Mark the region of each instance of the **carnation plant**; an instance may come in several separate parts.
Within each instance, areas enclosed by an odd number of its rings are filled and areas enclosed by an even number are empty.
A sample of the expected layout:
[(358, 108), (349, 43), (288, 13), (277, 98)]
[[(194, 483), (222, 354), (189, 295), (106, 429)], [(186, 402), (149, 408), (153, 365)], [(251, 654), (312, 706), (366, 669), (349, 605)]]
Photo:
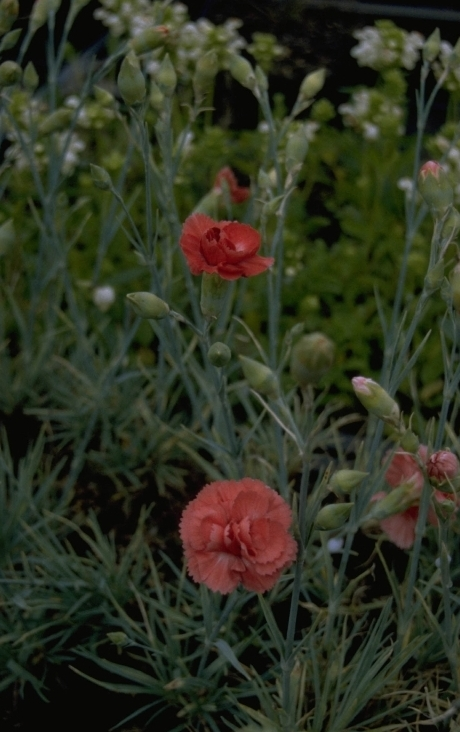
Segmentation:
[[(458, 47), (448, 49), (437, 30), (427, 39), (382, 22), (359, 32), (353, 55), (382, 74), (376, 89), (355, 89), (341, 109), (344, 129), (327, 127), (335, 112), (321, 95), (327, 71), (314, 69), (301, 82), (292, 107), (271, 102), (269, 70), (287, 52), (271, 36), (256, 33), (248, 46), (237, 22), (190, 21), (185, 6), (170, 2), (101, 2), (95, 14), (108, 27), (107, 56), (90, 62), (79, 91), (67, 97), (59, 83), (70, 29), (85, 2), (71, 1), (60, 42), (53, 43), (57, 2), (37, 0), (24, 33), (16, 31), (17, 2), (0, 0), (1, 52), (17, 50), (17, 60), (0, 62), (1, 120), (5, 151), (0, 174), (3, 196), (0, 229), (2, 319), (2, 409), (10, 434), (2, 434), (0, 464), (1, 543), (1, 690), (46, 695), (62, 668), (135, 704), (107, 725), (150, 727), (154, 720), (167, 730), (271, 732), (389, 730), (453, 722), (458, 706), (457, 491), (460, 485), (458, 419), (460, 274), (456, 241), (460, 221), (451, 174), (459, 130), (425, 141), (430, 110), (441, 87), (452, 91), (460, 64)], [(365, 186), (385, 164), (387, 186), (400, 203), (390, 215), (382, 202), (386, 187), (372, 187), (383, 228), (396, 221), (402, 245), (396, 272), (373, 279), (360, 255), (363, 296), (372, 299), (379, 374), (355, 368), (367, 362), (356, 350), (346, 370), (337, 368), (347, 357), (338, 323), (352, 331), (362, 316), (353, 297), (340, 317), (320, 318), (315, 289), (333, 273), (339, 290), (337, 255), (345, 242), (314, 248), (302, 303), (298, 297), (300, 237), (322, 224), (304, 219), (303, 200), (321, 180), (359, 152)], [(257, 132), (236, 136), (215, 124), (213, 108), (217, 74), (257, 104), (260, 122)], [(417, 133), (400, 155), (395, 141), (404, 134), (405, 71), (420, 72)], [(341, 211), (342, 234), (359, 239), (363, 231), (344, 202), (364, 197), (337, 183), (329, 209)], [(47, 25), (47, 82), (41, 90), (35, 67), (23, 61), (35, 33)], [(433, 360), (432, 373), (442, 377), (437, 411), (427, 415), (417, 368)], [(31, 445), (16, 445), (11, 426), (18, 416), (33, 423)], [(421, 241), (425, 245), (424, 272), (411, 265)], [(424, 145), (443, 154), (425, 163)], [(360, 212), (370, 212), (372, 201), (362, 200)], [(394, 169), (406, 172), (398, 189)]]

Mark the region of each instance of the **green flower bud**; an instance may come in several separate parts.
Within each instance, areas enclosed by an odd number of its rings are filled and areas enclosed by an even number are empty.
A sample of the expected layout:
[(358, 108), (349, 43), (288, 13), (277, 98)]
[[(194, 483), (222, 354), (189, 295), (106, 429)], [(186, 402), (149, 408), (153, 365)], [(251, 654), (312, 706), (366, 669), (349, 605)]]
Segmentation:
[(141, 54), (155, 49), (164, 44), (164, 42), (169, 33), (169, 31), (167, 27), (163, 25), (149, 27), (143, 30), (129, 41), (129, 45), (136, 54)]
[(444, 262), (441, 258), (428, 272), (425, 277), (425, 287), (428, 292), (433, 293), (438, 290), (442, 283), (444, 278)]
[(136, 292), (125, 295), (126, 296), (137, 315), (143, 318), (159, 320), (167, 316), (170, 311), (169, 305), (163, 300), (152, 293), (146, 292)]
[(159, 88), (164, 95), (168, 97), (172, 96), (177, 85), (177, 74), (171, 61), (168, 54), (166, 54), (155, 77), (157, 83)]
[(146, 94), (146, 84), (145, 79), (140, 67), (140, 63), (135, 53), (131, 50), (123, 60), (120, 69), (117, 79), (118, 88), (124, 102), (129, 106), (141, 103), (144, 99)]
[(308, 150), (309, 144), (306, 133), (305, 128), (302, 126), (290, 135), (286, 143), (285, 160), (286, 168), (288, 172), (296, 171), (300, 168), (304, 161)]
[(442, 216), (448, 207), (452, 205), (453, 201), (453, 189), (446, 172), (442, 166), (437, 162), (433, 161), (429, 161), (422, 166), (419, 173), (418, 180), (419, 191), (432, 212), (433, 216), (438, 217)]
[(17, 17), (19, 12), (19, 0), (1, 0), (0, 5), (0, 35), (6, 34), (11, 28)]
[(228, 289), (229, 282), (223, 279), (217, 274), (212, 274), (204, 272), (202, 276), (201, 292), (200, 305), (202, 314), (207, 318), (217, 318), (221, 312), (223, 307)]
[(53, 112), (40, 123), (38, 127), (38, 131), (40, 135), (45, 136), (58, 131), (61, 131), (67, 128), (74, 114), (74, 110), (62, 107)]
[(329, 504), (321, 508), (314, 521), (314, 524), (317, 529), (326, 531), (340, 528), (345, 524), (349, 517), (354, 504), (355, 503), (341, 503), (337, 504)]
[(423, 47), (422, 51), (423, 59), (430, 63), (435, 60), (439, 53), (441, 40), (440, 31), (437, 27), (426, 40)]
[(113, 105), (115, 99), (112, 93), (102, 87), (94, 86), (94, 94), (96, 101), (104, 107), (108, 107)]
[(0, 52), (3, 52), (9, 50), (15, 46), (19, 38), (22, 33), (22, 29), (18, 28), (9, 32), (5, 35), (0, 43)]
[(229, 347), (224, 343), (218, 341), (213, 343), (209, 349), (207, 354), (208, 358), (212, 365), (217, 367), (221, 367), (225, 366), (230, 362), (231, 356), (231, 351)]
[(360, 376), (352, 378), (352, 384), (356, 395), (368, 412), (375, 415), (384, 421), (399, 428), (400, 424), (400, 410), (398, 405), (392, 397), (377, 383), (371, 379)]
[(149, 101), (151, 105), (157, 112), (161, 112), (163, 108), (165, 96), (164, 95), (156, 83), (152, 81), (150, 86), (150, 90)]
[(365, 477), (366, 477), (370, 474), (362, 471), (347, 469), (342, 469), (335, 472), (332, 476), (329, 482), (329, 486), (332, 491), (341, 494), (350, 494), (357, 486), (361, 484)]
[(243, 86), (254, 92), (257, 86), (256, 77), (252, 65), (244, 57), (237, 55), (233, 55), (230, 60), (229, 69), (231, 76)]
[(250, 387), (256, 391), (269, 397), (275, 399), (279, 396), (279, 386), (277, 377), (271, 369), (263, 364), (245, 356), (239, 356), (244, 375), (248, 382)]
[(113, 631), (106, 634), (111, 642), (118, 646), (124, 646), (129, 640), (128, 636), (124, 632), (120, 631)]
[(334, 362), (335, 350), (334, 343), (325, 335), (319, 332), (315, 332), (301, 337), (293, 347), (291, 356), (290, 367), (291, 374), (295, 381), (302, 387), (315, 383), (330, 369)]
[(218, 71), (218, 62), (217, 55), (214, 51), (210, 51), (199, 57), (197, 61), (193, 78), (193, 85), (195, 96), (199, 98), (203, 97), (212, 84)]
[(417, 501), (417, 496), (414, 496), (414, 486), (411, 484), (403, 484), (391, 490), (384, 498), (371, 503), (371, 509), (365, 518), (380, 521), (394, 515), (405, 511)]
[(324, 85), (326, 76), (326, 71), (323, 67), (308, 74), (303, 80), (299, 89), (298, 102), (304, 102), (309, 100), (313, 97), (321, 90)]
[(62, 0), (35, 0), (32, 9), (29, 22), (29, 31), (33, 34), (47, 22), (49, 13), (56, 13), (60, 6)]
[(267, 77), (265, 73), (261, 67), (260, 66), (256, 66), (255, 72), (255, 76), (258, 88), (262, 90), (267, 90), (269, 85)]
[(16, 238), (14, 225), (12, 219), (9, 219), (0, 225), (0, 256), (7, 254), (12, 248), (14, 244)]
[(415, 454), (420, 446), (420, 442), (418, 437), (412, 430), (408, 429), (403, 434), (400, 439), (400, 446), (405, 452), (409, 452)]
[(459, 315), (460, 313), (460, 262), (458, 262), (453, 269), (450, 275), (450, 279), (452, 302), (454, 308)]
[(23, 75), (23, 85), (28, 92), (34, 92), (37, 88), (39, 84), (39, 77), (33, 63), (29, 62), (26, 66)]
[(90, 164), (90, 169), (91, 175), (94, 185), (98, 188), (102, 190), (110, 190), (113, 186), (111, 178), (109, 173), (103, 168), (94, 164)]
[(12, 61), (6, 61), (0, 64), (0, 88), (6, 87), (14, 85), (20, 81), (22, 76), (22, 70), (20, 66), (16, 62)]

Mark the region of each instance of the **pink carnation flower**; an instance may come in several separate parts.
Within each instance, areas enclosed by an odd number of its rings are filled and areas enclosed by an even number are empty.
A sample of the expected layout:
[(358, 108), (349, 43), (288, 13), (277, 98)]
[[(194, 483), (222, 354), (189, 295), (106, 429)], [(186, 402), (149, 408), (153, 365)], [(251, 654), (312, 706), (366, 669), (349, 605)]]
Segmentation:
[(283, 570), (292, 564), (297, 554), (297, 544), (289, 532), (292, 520), (291, 510), (287, 503), (272, 489), (259, 480), (248, 478), (239, 480), (217, 481), (206, 485), (184, 510), (180, 524), (180, 531), (189, 573), (195, 581), (206, 584), (211, 590), (226, 594), (234, 590), (240, 583), (248, 590), (263, 592), (272, 588), (278, 580)]
[(232, 203), (240, 203), (248, 199), (250, 195), (250, 189), (247, 187), (239, 186), (236, 178), (232, 170), (227, 165), (218, 172), (215, 178), (213, 186), (213, 190), (222, 193), (222, 184), (224, 180), (227, 185)]

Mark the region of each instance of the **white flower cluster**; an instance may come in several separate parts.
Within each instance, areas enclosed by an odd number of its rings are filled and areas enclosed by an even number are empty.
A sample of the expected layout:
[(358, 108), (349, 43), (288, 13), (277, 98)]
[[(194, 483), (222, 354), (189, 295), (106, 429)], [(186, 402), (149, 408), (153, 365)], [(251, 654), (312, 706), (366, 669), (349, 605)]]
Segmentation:
[[(7, 137), (12, 143), (5, 152), (5, 163), (13, 165), (18, 172), (30, 170), (33, 164), (39, 172), (46, 168), (48, 157), (48, 147), (45, 142), (40, 141), (33, 143), (26, 133), (21, 134), (21, 142), (15, 132), (8, 132)], [(68, 132), (54, 134), (55, 152), (63, 153), (61, 168), (62, 173), (67, 176), (72, 174), (80, 161), (81, 154), (86, 147), (84, 142), (75, 132), (69, 136)]]
[(389, 68), (402, 67), (408, 70), (412, 70), (418, 62), (420, 55), (420, 50), (424, 44), (424, 37), (418, 32), (408, 32), (398, 27), (390, 21), (386, 20), (376, 21), (375, 26), (367, 26), (354, 32), (354, 36), (359, 42), (357, 46), (353, 47), (350, 53), (357, 61), (359, 65), (369, 67), (379, 71)]
[(441, 41), (438, 59), (433, 65), (433, 69), (435, 74), (438, 79), (449, 65), (449, 69), (443, 86), (450, 92), (460, 92), (460, 63), (453, 55), (454, 48), (448, 41)]
[(401, 106), (377, 89), (359, 89), (354, 91), (349, 102), (338, 106), (338, 111), (343, 117), (344, 124), (355, 129), (362, 134), (364, 138), (371, 141), (378, 139), (382, 135), (404, 135), (404, 111)]
[(76, 123), (77, 126), (84, 129), (104, 129), (108, 123), (115, 118), (116, 114), (114, 109), (103, 105), (95, 101), (85, 100), (84, 104), (81, 104), (81, 99), (76, 95), (71, 95), (65, 99), (64, 106), (74, 110), (78, 109)]
[(239, 19), (228, 19), (222, 25), (216, 26), (204, 17), (194, 22), (190, 21), (186, 6), (181, 3), (172, 3), (167, 0), (152, 2), (148, 0), (101, 0), (103, 7), (96, 10), (94, 15), (106, 25), (114, 36), (119, 37), (124, 35), (132, 39), (148, 27), (161, 26), (167, 30), (165, 34), (165, 48), (161, 47), (150, 52), (146, 57), (146, 71), (152, 75), (156, 74), (166, 49), (170, 56), (176, 71), (182, 78), (189, 79), (193, 74), (197, 60), (211, 50), (216, 54), (216, 70), (226, 68), (231, 57), (246, 47), (246, 40), (237, 32), (242, 23)]

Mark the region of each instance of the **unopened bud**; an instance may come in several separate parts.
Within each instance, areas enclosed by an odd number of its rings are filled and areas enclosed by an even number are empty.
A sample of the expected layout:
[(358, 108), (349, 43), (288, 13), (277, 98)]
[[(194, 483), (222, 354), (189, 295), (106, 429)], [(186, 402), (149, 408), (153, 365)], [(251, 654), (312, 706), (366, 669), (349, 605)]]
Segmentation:
[(106, 89), (102, 88), (103, 87), (94, 86), (94, 94), (96, 101), (104, 107), (110, 107), (114, 102), (114, 98), (113, 94)]
[(330, 369), (334, 362), (335, 350), (334, 344), (327, 336), (320, 332), (315, 332), (301, 337), (293, 347), (291, 356), (290, 367), (291, 374), (295, 381), (302, 387), (315, 383)]
[(0, 52), (2, 53), (13, 48), (16, 44), (20, 37), (22, 33), (22, 29), (18, 28), (7, 33), (3, 38), (0, 43)]
[(288, 172), (298, 170), (304, 162), (308, 150), (309, 144), (304, 125), (290, 135), (286, 143), (285, 160), (286, 168)]
[(11, 86), (17, 83), (21, 80), (22, 74), (22, 70), (20, 66), (16, 62), (7, 60), (0, 64), (0, 88)]
[(15, 241), (15, 230), (14, 225), (12, 219), (9, 219), (0, 225), (0, 256), (7, 254), (11, 249)]
[(208, 358), (212, 365), (217, 367), (221, 367), (225, 366), (230, 362), (231, 356), (231, 351), (229, 347), (224, 343), (216, 341), (218, 342), (213, 343), (209, 349), (207, 354)]
[(333, 492), (337, 492), (339, 494), (350, 494), (357, 486), (361, 484), (365, 477), (369, 476), (369, 473), (361, 471), (349, 469), (342, 469), (333, 473), (329, 482), (329, 487)]
[(106, 634), (111, 642), (118, 646), (122, 646), (126, 644), (129, 640), (128, 636), (124, 632), (120, 631), (113, 631)]
[(428, 292), (432, 293), (438, 290), (442, 283), (444, 278), (444, 262), (441, 258), (428, 272), (425, 277), (425, 287)]
[(146, 292), (134, 292), (126, 295), (136, 314), (143, 318), (150, 319), (161, 319), (167, 316), (170, 311), (169, 305), (163, 300), (152, 293)]
[(172, 96), (175, 90), (177, 83), (177, 74), (171, 61), (168, 54), (166, 54), (155, 76), (156, 82), (159, 88), (164, 95), (168, 97)]
[(274, 399), (279, 396), (279, 387), (278, 380), (275, 373), (267, 366), (250, 358), (243, 356), (239, 356), (244, 375), (252, 389)]
[(267, 90), (269, 86), (267, 76), (263, 70), (260, 66), (256, 66), (255, 72), (255, 76), (258, 88), (262, 90)]
[(435, 490), (435, 494), (433, 502), (433, 506), (437, 516), (442, 519), (445, 519), (451, 516), (458, 508), (457, 503), (454, 499)]
[(458, 233), (460, 229), (460, 214), (456, 208), (452, 207), (446, 217), (443, 224), (442, 231), (442, 240), (450, 242)]
[(453, 189), (446, 172), (440, 163), (433, 161), (429, 161), (422, 166), (419, 172), (418, 181), (419, 191), (435, 217), (440, 217), (453, 202)]
[(38, 133), (43, 136), (51, 134), (58, 131), (61, 131), (67, 128), (74, 114), (74, 110), (67, 108), (61, 108), (56, 110), (46, 117), (38, 126)]
[(140, 63), (134, 51), (130, 51), (123, 60), (120, 69), (117, 79), (117, 85), (123, 100), (129, 107), (140, 103), (144, 100), (146, 93), (146, 84), (145, 79), (140, 67)]
[(420, 446), (420, 442), (418, 436), (411, 430), (409, 429), (404, 432), (400, 438), (400, 445), (403, 451), (408, 452), (413, 454), (417, 453)]
[(34, 33), (47, 22), (49, 13), (56, 13), (60, 6), (62, 0), (35, 0), (31, 12), (29, 24), (29, 32)]
[(436, 28), (425, 41), (422, 51), (423, 59), (430, 63), (435, 60), (439, 53), (440, 49), (441, 41), (441, 37), (439, 28)]
[(34, 92), (38, 86), (39, 82), (39, 77), (36, 70), (34, 64), (29, 61), (24, 70), (22, 82), (26, 90), (30, 92)]
[(199, 57), (197, 61), (193, 78), (193, 86), (196, 97), (202, 97), (208, 90), (212, 84), (218, 71), (217, 55), (214, 51), (210, 51)]
[(403, 512), (413, 505), (417, 499), (414, 495), (414, 485), (409, 483), (400, 485), (392, 490), (382, 498), (374, 502), (370, 511), (365, 518), (372, 519), (379, 521), (383, 520), (398, 513)]
[(314, 97), (321, 90), (324, 85), (326, 76), (326, 71), (323, 67), (308, 74), (303, 80), (299, 90), (298, 101), (303, 102), (307, 101)]
[(428, 460), (426, 466), (428, 475), (431, 483), (438, 485), (442, 484), (457, 477), (460, 471), (460, 465), (458, 459), (455, 454), (447, 450), (441, 450), (432, 454)]
[(103, 168), (94, 164), (90, 164), (90, 169), (91, 175), (94, 185), (98, 188), (102, 190), (110, 190), (113, 186), (111, 178), (109, 173)]
[(4, 35), (10, 30), (18, 15), (19, 11), (19, 0), (1, 0), (0, 5), (0, 35)]
[(169, 29), (163, 25), (156, 26), (152, 26), (144, 29), (129, 41), (129, 45), (136, 54), (141, 54), (155, 49), (162, 45), (169, 34)]
[(322, 507), (318, 513), (314, 521), (315, 527), (320, 530), (333, 530), (341, 528), (345, 524), (349, 517), (354, 504), (355, 503), (340, 503), (338, 504), (330, 504)]
[(253, 91), (255, 90), (257, 84), (255, 74), (252, 66), (248, 60), (239, 55), (233, 55), (229, 65), (229, 71), (233, 78), (243, 86)]
[(158, 112), (162, 111), (164, 104), (164, 95), (156, 83), (152, 81), (150, 86), (150, 90), (149, 101), (152, 107)]
[(392, 397), (377, 383), (373, 380), (362, 376), (352, 378), (352, 384), (356, 395), (368, 412), (375, 415), (384, 421), (395, 426), (399, 427), (400, 415), (400, 410), (398, 405)]

